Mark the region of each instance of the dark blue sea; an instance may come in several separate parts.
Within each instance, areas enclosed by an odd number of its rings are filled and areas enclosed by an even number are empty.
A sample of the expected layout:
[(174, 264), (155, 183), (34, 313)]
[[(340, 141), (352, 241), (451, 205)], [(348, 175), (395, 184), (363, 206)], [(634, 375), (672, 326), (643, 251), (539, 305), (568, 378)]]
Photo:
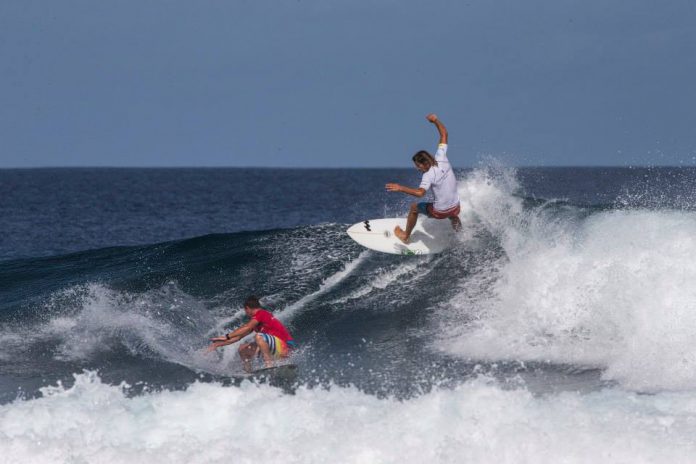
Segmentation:
[[(696, 168), (512, 168), (493, 164), (457, 171), (464, 229), (453, 248), (435, 256), (395, 256), (365, 250), (344, 232), (352, 224), (367, 219), (404, 216), (412, 199), (383, 189), (387, 182), (418, 185), (416, 170), (371, 169), (0, 169), (0, 449), (5, 463), (195, 463), (226, 459), (244, 463), (277, 458), (289, 462), (696, 462)], [(287, 325), (300, 347), (292, 361), (298, 366), (293, 375), (251, 379), (244, 376), (234, 345), (206, 355), (207, 340), (245, 323), (241, 302), (253, 293)]]

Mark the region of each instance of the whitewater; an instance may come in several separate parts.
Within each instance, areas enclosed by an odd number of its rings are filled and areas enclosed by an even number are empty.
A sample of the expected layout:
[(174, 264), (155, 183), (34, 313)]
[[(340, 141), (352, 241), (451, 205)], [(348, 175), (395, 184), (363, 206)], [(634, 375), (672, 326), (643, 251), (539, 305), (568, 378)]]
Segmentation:
[(72, 388), (55, 387), (43, 389), (45, 397), (2, 407), (0, 426), (3, 457), (11, 462), (200, 463), (227, 459), (246, 463), (266, 459), (282, 459), (288, 462), (588, 462), (693, 462), (696, 427), (696, 395), (679, 393), (644, 396), (615, 389), (583, 394), (569, 392), (538, 397), (523, 388), (504, 389), (483, 377), (451, 389), (435, 389), (429, 393), (406, 401), (371, 396), (353, 388), (310, 389), (301, 387), (292, 395), (286, 395), (273, 388), (247, 382), (236, 388), (226, 388), (218, 384), (193, 383), (186, 391), (166, 391), (127, 397), (124, 386), (107, 386), (93, 373), (78, 374)]
[[(599, 195), (582, 202), (579, 187), (566, 197), (532, 192), (530, 179), (518, 170), (489, 166), (459, 173), (464, 231), (455, 250), (432, 257), (390, 257), (363, 250), (343, 233), (355, 217), (348, 214), (349, 193), (331, 219), (308, 225), (233, 232), (109, 247), (94, 246), (72, 252), (10, 257), (1, 262), (0, 339), (0, 454), (4, 462), (198, 463), (224, 459), (247, 463), (270, 458), (293, 462), (531, 462), (696, 463), (696, 262), (696, 212), (686, 190), (675, 195), (671, 189), (693, 173), (613, 172), (611, 185), (598, 183)], [(243, 381), (234, 348), (212, 357), (202, 354), (206, 339), (244, 321), (238, 302), (253, 288), (301, 341), (298, 382), (289, 386)], [(549, 191), (562, 188), (553, 170), (531, 179)], [(380, 211), (395, 216), (406, 210), (404, 203)], [(577, 172), (575, 176), (607, 176), (606, 172)], [(380, 185), (385, 173), (375, 171), (373, 184)]]

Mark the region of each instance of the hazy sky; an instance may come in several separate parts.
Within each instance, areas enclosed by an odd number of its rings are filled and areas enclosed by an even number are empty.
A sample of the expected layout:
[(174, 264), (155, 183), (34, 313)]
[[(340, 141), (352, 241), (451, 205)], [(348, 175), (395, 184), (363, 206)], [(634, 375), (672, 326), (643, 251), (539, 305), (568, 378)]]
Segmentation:
[(360, 0), (97, 1), (1, 0), (0, 5), (0, 167), (67, 166), (321, 166), (408, 167), (413, 151), (435, 148), (436, 130), (423, 117), (435, 111), (451, 131), (450, 156), (456, 166), (473, 165), (489, 155), (511, 165), (597, 165), (696, 164), (696, 2), (692, 0), (474, 0), (470, 1)]

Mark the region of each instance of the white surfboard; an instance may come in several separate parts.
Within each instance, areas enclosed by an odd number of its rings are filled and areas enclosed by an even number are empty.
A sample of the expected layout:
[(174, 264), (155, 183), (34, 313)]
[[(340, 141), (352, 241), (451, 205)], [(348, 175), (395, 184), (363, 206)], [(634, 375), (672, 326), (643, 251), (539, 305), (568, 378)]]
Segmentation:
[(408, 244), (403, 243), (399, 238), (394, 235), (394, 228), (398, 225), (404, 230), (406, 226), (406, 218), (384, 218), (367, 220), (353, 225), (347, 229), (348, 235), (359, 244), (370, 249), (386, 253), (408, 255), (435, 254), (453, 246), (456, 239), (454, 231), (449, 220), (439, 220), (428, 218), (419, 218), (413, 230)]

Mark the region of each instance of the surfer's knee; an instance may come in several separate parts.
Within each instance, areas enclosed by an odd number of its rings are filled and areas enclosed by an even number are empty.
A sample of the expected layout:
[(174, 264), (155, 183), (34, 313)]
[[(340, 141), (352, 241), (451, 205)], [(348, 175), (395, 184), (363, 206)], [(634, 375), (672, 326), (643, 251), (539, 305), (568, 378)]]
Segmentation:
[(410, 207), (410, 209), (409, 213), (412, 214), (418, 214), (418, 203), (412, 203)]
[(244, 343), (239, 346), (238, 351), (239, 355), (242, 357), (246, 357), (253, 356), (254, 352), (256, 349), (256, 345), (253, 343)]

